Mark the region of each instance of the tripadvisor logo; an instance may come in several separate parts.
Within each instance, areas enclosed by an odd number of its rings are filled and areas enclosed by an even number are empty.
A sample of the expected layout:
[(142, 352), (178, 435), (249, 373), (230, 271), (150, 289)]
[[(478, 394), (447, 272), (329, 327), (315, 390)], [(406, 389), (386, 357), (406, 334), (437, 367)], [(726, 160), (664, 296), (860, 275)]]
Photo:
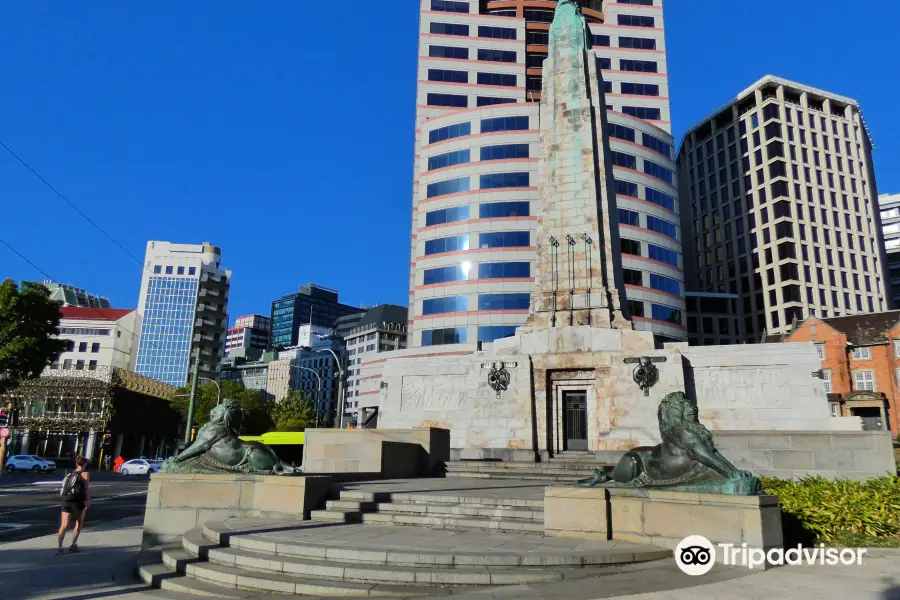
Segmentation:
[(862, 558), (867, 550), (863, 548), (826, 548), (823, 543), (816, 547), (804, 547), (800, 545), (790, 548), (774, 548), (767, 550), (760, 548), (750, 547), (745, 543), (739, 545), (728, 543), (714, 544), (703, 536), (693, 535), (685, 538), (675, 547), (674, 556), (677, 566), (686, 574), (696, 576), (705, 574), (711, 570), (718, 555), (720, 563), (726, 566), (743, 566), (751, 569), (769, 564), (773, 566), (790, 565), (815, 564), (831, 566), (841, 565), (848, 566), (862, 564)]

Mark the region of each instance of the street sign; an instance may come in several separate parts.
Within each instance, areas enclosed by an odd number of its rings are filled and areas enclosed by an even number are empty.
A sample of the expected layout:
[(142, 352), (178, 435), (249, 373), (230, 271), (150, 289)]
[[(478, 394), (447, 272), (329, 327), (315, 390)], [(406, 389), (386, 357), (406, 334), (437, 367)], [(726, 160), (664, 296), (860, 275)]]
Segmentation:
[(10, 437), (11, 435), (11, 429), (8, 427), (0, 427), (0, 439), (5, 439)]

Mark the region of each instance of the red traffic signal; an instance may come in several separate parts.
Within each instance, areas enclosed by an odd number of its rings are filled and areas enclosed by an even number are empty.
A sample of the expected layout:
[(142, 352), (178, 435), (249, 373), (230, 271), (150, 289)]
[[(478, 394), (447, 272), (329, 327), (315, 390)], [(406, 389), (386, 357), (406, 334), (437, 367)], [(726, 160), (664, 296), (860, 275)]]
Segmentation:
[(10, 422), (11, 410), (7, 408), (0, 408), (0, 427), (4, 427), (9, 426)]

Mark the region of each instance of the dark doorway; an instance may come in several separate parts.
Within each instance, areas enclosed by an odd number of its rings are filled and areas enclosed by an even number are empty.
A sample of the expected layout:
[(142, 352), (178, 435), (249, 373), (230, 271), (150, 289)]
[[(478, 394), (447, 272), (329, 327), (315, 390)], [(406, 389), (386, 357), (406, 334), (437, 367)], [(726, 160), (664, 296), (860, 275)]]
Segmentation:
[(878, 431), (887, 429), (880, 409), (876, 407), (853, 407), (850, 409), (851, 415), (861, 417), (863, 431)]
[(565, 424), (565, 450), (588, 450), (587, 428), (586, 391), (563, 391), (563, 397)]

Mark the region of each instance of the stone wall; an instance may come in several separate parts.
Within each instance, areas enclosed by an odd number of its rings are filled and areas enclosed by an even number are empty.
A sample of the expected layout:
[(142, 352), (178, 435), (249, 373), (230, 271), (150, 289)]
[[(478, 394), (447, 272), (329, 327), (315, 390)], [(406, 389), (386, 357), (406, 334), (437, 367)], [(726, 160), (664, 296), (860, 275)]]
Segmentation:
[(430, 475), (436, 467), (449, 459), (450, 436), (448, 431), (430, 427), (419, 427), (402, 430), (386, 429), (361, 429), (353, 430), (331, 429), (317, 429), (307, 430), (304, 448), (304, 472), (308, 474), (326, 474), (349, 473), (377, 475), (387, 478), (406, 478)]
[(231, 517), (256, 517), (282, 519), (308, 519), (311, 510), (319, 508), (327, 496), (331, 481), (329, 477), (190, 474), (154, 473), (150, 481), (143, 525), (143, 548), (178, 540), (185, 532), (210, 520), (219, 520)]

